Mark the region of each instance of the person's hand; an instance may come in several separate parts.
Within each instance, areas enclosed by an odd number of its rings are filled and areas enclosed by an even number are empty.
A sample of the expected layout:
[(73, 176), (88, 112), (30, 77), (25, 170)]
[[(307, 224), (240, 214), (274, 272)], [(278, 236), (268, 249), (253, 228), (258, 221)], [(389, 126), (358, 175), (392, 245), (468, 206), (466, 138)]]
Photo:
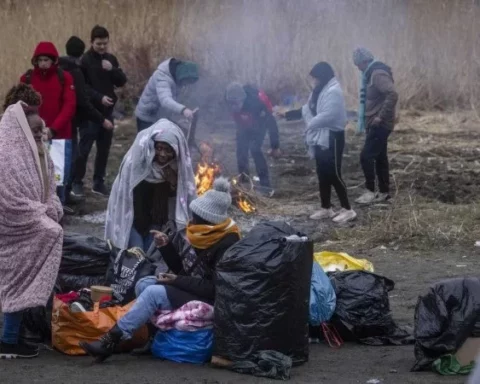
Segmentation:
[(197, 108), (193, 110), (188, 109), (190, 108), (185, 108), (182, 114), (183, 114), (183, 116), (189, 120), (192, 120), (194, 115), (198, 110), (198, 108)]
[(109, 107), (113, 106), (114, 104), (113, 99), (107, 96), (104, 96), (101, 101), (104, 106)]
[(280, 118), (285, 118), (286, 116), (286, 111), (278, 111), (278, 110), (274, 112), (274, 116)]
[(382, 119), (381, 118), (377, 116), (377, 117), (374, 118), (372, 122), (372, 125), (376, 126), (381, 125), (382, 121)]
[(281, 157), (282, 153), (280, 149), (276, 148), (278, 149), (271, 149), (268, 151), (268, 155), (274, 158), (278, 158)]
[(102, 68), (107, 71), (111, 71), (113, 68), (113, 66), (111, 62), (107, 60), (103, 59), (105, 60), (102, 60)]
[(113, 124), (110, 120), (106, 119), (105, 119), (102, 125), (106, 130), (112, 130), (114, 129), (114, 125)]
[(178, 176), (176, 171), (174, 170), (169, 166), (168, 166), (163, 169), (164, 178), (172, 187), (176, 187), (177, 183), (177, 178)]
[(159, 248), (166, 246), (169, 242), (169, 240), (168, 236), (164, 233), (159, 231), (153, 230), (150, 231), (150, 232), (153, 236), (156, 247)]
[(175, 274), (161, 273), (157, 276), (157, 281), (162, 284), (167, 284), (171, 283), (175, 280), (177, 276)]

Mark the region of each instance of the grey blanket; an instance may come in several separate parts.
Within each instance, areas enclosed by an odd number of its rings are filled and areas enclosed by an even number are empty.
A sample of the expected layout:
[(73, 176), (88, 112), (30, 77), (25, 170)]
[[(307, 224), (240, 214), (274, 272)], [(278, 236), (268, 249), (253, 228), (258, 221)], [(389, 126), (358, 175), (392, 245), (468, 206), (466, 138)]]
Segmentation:
[(133, 207), (133, 190), (141, 181), (145, 180), (152, 170), (152, 166), (155, 153), (153, 136), (159, 141), (157, 134), (161, 137), (161, 141), (168, 143), (175, 151), (176, 155), (178, 173), (177, 194), (170, 205), (169, 214), (174, 220), (178, 230), (184, 229), (191, 218), (189, 207), (192, 200), (196, 198), (196, 192), (194, 176), (189, 152), (186, 140), (180, 128), (169, 120), (161, 119), (149, 128), (139, 133), (130, 149), (125, 156), (120, 167), (119, 173), (113, 185), (107, 209), (105, 233), (105, 239), (109, 240), (117, 247), (124, 249), (128, 247), (129, 238), (134, 216)]

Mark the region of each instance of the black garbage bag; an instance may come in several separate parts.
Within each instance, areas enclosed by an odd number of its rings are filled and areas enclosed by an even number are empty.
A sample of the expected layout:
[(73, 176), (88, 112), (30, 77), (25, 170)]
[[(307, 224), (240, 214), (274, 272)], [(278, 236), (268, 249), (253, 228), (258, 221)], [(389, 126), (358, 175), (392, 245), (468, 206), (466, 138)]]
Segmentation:
[(98, 285), (102, 286), (106, 285), (106, 280), (105, 275), (97, 275), (93, 276), (81, 275), (73, 275), (62, 273), (57, 276), (57, 285), (59, 289), (59, 293), (67, 293), (71, 291), (78, 291), (84, 288), (89, 288), (94, 285)]
[(61, 264), (58, 272), (72, 275), (97, 276), (106, 274), (110, 259), (111, 250), (108, 242), (92, 236), (69, 232), (64, 235), (64, 239)]
[(292, 359), (284, 354), (274, 351), (260, 351), (249, 358), (249, 360), (236, 362), (229, 369), (238, 373), (254, 375), (255, 376), (283, 380), (289, 380), (292, 366)]
[(118, 251), (116, 257), (113, 256), (106, 275), (106, 284), (110, 286), (113, 290), (113, 297), (123, 305), (127, 304), (135, 299), (135, 285), (141, 278), (155, 274), (156, 266), (149, 260), (141, 249), (137, 248), (133, 249)]
[(366, 271), (346, 271), (328, 274), (334, 287), (337, 299), (335, 312), (331, 320), (345, 341), (357, 341), (364, 344), (373, 345), (399, 345), (412, 344), (414, 340), (410, 332), (406, 329), (398, 327), (391, 316), (388, 292), (394, 289), (394, 282), (384, 277)]
[[(292, 358), (294, 366), (307, 361), (309, 352), (308, 331), (310, 283), (312, 271), (313, 251), (313, 243), (305, 237), (298, 237), (296, 231), (286, 223), (277, 223), (269, 222), (255, 226), (246, 238), (242, 239), (228, 250), (217, 264), (215, 280), (216, 289), (214, 330), (215, 334), (214, 354), (235, 362), (248, 360), (256, 353), (262, 350), (273, 350), (284, 354)], [(296, 239), (287, 240), (291, 235)]]
[(419, 297), (415, 312), (415, 354), (416, 362), (411, 371), (431, 370), (432, 363), (438, 358), (446, 354), (454, 354), (468, 338), (480, 336), (480, 279), (473, 277), (468, 278), (455, 278), (442, 281), (431, 286), (426, 294)]

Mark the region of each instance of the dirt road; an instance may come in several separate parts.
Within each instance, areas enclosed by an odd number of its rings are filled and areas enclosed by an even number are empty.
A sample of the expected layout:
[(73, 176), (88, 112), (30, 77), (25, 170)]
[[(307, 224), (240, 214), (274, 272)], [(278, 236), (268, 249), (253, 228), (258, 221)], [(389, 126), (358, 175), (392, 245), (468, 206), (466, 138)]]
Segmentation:
[[(376, 212), (390, 209), (382, 206), (358, 210), (359, 218), (355, 225), (347, 228), (338, 228), (309, 221), (308, 216), (317, 205), (317, 187), (313, 165), (304, 154), (301, 136), (301, 126), (281, 126), (285, 158), (270, 164), (277, 193), (275, 200), (266, 203), (258, 202), (259, 216), (245, 216), (235, 213), (242, 227), (247, 230), (259, 220), (284, 218), (309, 235), (318, 243), (317, 248), (345, 251), (357, 257), (369, 259), (374, 265), (376, 272), (395, 281), (397, 287), (390, 293), (390, 302), (395, 320), (401, 325), (413, 325), (414, 310), (418, 296), (426, 291), (429, 285), (442, 279), (457, 276), (480, 275), (480, 250), (473, 247), (473, 243), (456, 241), (463, 238), (465, 230), (470, 237), (474, 228), (457, 228), (455, 233), (447, 230), (453, 226), (456, 209), (461, 207), (455, 204), (471, 201), (477, 190), (473, 170), (464, 160), (471, 160), (477, 135), (473, 132), (462, 135), (450, 132), (449, 120), (445, 117), (439, 129), (441, 143), (434, 143), (423, 117), (408, 119), (391, 138), (392, 171), (399, 186), (398, 200), (409, 194), (411, 199), (422, 198), (422, 204), (443, 204), (428, 207), (439, 212), (447, 211), (453, 222), (435, 222), (421, 223), (423, 212), (416, 206), (411, 208), (418, 216), (410, 222), (411, 235), (396, 216), (384, 233), (378, 233), (381, 226), (373, 226)], [(32, 361), (0, 362), (0, 383), (102, 384), (199, 383), (265, 383), (270, 381), (209, 368), (176, 364), (126, 355), (116, 356), (102, 366), (89, 366), (90, 359), (85, 357), (75, 358), (63, 356), (56, 352), (43, 351), (41, 357)], [(372, 347), (355, 344), (346, 344), (336, 351), (323, 345), (311, 345), (309, 363), (292, 371), (292, 383), (354, 384), (361, 383), (406, 384), (413, 383), (436, 384), (446, 383), (459, 384), (466, 380), (461, 377), (442, 377), (433, 373), (410, 373), (414, 360), (413, 347)], [(211, 131), (200, 131), (200, 136), (210, 137), (217, 146), (217, 158), (228, 175), (234, 174), (234, 129), (213, 127)], [(344, 164), (345, 178), (353, 198), (361, 192), (360, 185), (362, 178), (358, 163), (359, 139), (350, 137)], [(114, 177), (116, 169), (131, 140), (133, 128), (125, 125), (118, 131), (113, 150), (110, 179)], [(102, 225), (77, 219), (69, 222), (68, 229), (102, 236)], [(89, 198), (84, 213), (105, 209), (105, 202)], [(439, 235), (439, 244), (432, 243), (430, 236)], [(462, 207), (474, 213), (476, 205)], [(460, 183), (463, 188), (454, 188)], [(468, 144), (460, 145), (460, 140)]]

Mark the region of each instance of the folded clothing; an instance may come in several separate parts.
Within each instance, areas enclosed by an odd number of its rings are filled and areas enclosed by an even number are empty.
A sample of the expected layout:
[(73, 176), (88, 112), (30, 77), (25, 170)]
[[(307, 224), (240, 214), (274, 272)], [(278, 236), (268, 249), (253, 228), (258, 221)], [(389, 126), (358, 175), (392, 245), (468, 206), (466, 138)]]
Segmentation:
[(214, 308), (209, 304), (199, 301), (190, 301), (178, 309), (167, 311), (163, 310), (158, 312), (151, 322), (158, 328), (163, 331), (174, 329), (182, 331), (193, 332), (202, 329), (209, 329), (213, 328)]

